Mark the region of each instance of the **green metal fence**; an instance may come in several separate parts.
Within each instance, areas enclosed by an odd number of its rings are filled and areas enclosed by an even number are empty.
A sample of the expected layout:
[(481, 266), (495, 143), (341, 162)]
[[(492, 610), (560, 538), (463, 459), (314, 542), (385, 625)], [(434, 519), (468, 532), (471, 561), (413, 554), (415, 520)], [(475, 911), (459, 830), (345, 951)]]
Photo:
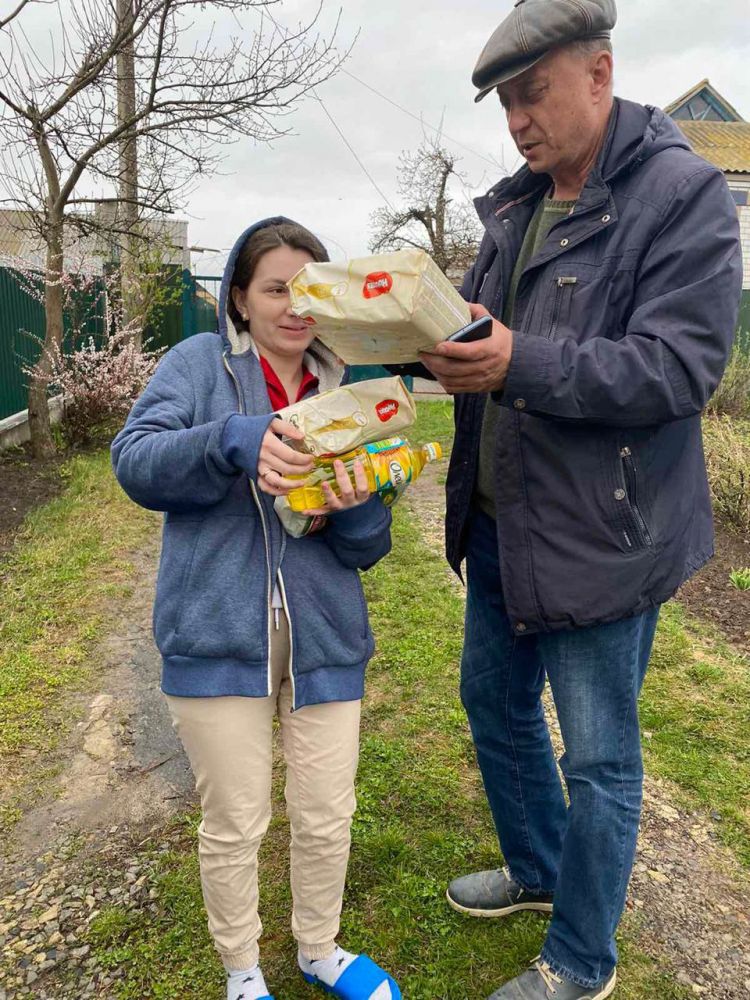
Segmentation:
[[(27, 379), (23, 370), (38, 360), (45, 327), (43, 303), (24, 289), (24, 279), (11, 269), (0, 267), (0, 420), (27, 407)], [(188, 270), (172, 268), (164, 270), (164, 283), (175, 292), (169, 304), (162, 310), (155, 327), (145, 332), (152, 348), (170, 348), (184, 339), (201, 332), (211, 332), (217, 330), (217, 314), (221, 277), (208, 275), (194, 275)], [(70, 348), (71, 326), (83, 327), (85, 336), (100, 336), (105, 329), (104, 298), (96, 287), (93, 292), (74, 298), (74, 309), (78, 316), (65, 316), (66, 342)], [(744, 351), (750, 355), (750, 289), (742, 295), (738, 339)], [(355, 366), (351, 372), (354, 380), (378, 377), (388, 373), (378, 366)]]
[[(29, 279), (8, 268), (0, 268), (0, 420), (27, 408), (28, 380), (24, 370), (36, 363), (40, 354), (45, 331), (45, 313), (41, 297), (43, 288), (41, 279), (32, 287)], [(70, 351), (74, 346), (71, 332), (74, 327), (82, 332), (81, 339), (101, 336), (105, 328), (104, 308), (101, 285), (95, 285), (92, 289), (71, 296), (72, 308), (64, 317), (65, 349)]]

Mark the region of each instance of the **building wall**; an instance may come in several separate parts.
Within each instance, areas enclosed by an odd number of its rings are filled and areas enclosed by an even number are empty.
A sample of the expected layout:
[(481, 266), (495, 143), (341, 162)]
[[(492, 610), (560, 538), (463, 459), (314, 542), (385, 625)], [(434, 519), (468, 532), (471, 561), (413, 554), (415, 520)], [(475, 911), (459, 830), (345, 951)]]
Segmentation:
[(727, 173), (726, 177), (730, 188), (733, 192), (745, 192), (745, 204), (738, 204), (737, 208), (739, 221), (743, 254), (744, 270), (743, 288), (750, 291), (750, 174), (737, 174)]

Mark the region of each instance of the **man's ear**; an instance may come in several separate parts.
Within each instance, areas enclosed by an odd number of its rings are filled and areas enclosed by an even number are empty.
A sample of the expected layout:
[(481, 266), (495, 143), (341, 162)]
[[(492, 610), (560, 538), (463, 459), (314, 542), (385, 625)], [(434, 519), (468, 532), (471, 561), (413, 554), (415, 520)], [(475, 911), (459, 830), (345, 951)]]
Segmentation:
[(613, 57), (611, 53), (606, 51), (602, 51), (593, 55), (590, 66), (591, 88), (592, 97), (595, 103), (599, 103), (609, 94), (613, 81)]

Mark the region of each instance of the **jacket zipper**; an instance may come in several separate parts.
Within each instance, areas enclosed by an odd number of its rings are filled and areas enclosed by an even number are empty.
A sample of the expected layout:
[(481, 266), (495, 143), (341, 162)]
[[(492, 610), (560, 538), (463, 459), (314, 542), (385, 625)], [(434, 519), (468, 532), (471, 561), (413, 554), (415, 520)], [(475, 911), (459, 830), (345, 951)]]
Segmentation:
[[(630, 507), (634, 517), (639, 543), (646, 548), (652, 545), (652, 539), (638, 505), (637, 490), (637, 476), (631, 450), (627, 445), (620, 449), (620, 455), (624, 473), (626, 491)], [(626, 541), (630, 542), (626, 533), (625, 533)]]
[[(555, 279), (556, 287), (555, 296), (550, 324), (548, 331), (547, 338), (551, 340), (556, 327), (559, 323), (566, 320), (568, 315), (574, 287), (577, 283), (578, 277), (559, 277)], [(567, 313), (563, 317), (563, 307), (567, 305)]]
[(289, 655), (288, 668), (292, 692), (292, 712), (296, 711), (296, 689), (293, 671), (293, 659), (294, 653), (293, 636), (291, 618), (286, 595), (285, 587), (281, 570), (279, 570), (278, 577), (283, 606), (288, 625), (289, 647)]
[[(267, 596), (267, 666), (268, 695), (272, 696), (273, 688), (271, 657), (271, 627), (270, 623), (272, 598), (270, 548), (268, 532), (263, 509), (253, 481), (248, 474), (248, 480), (253, 498), (259, 513), (264, 535), (264, 545), (266, 556), (268, 585)], [(226, 354), (222, 354), (222, 358), (224, 365), (234, 384), (238, 400), (238, 411), (241, 415), (245, 415), (245, 408), (243, 402), (241, 390), (237, 377), (227, 359)]]

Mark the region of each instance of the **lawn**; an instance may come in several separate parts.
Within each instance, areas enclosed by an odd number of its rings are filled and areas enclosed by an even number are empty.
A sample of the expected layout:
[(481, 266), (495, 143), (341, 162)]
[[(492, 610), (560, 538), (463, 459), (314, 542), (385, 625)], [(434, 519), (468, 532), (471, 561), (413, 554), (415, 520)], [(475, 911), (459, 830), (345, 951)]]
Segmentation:
[(126, 597), (130, 589), (128, 555), (153, 533), (159, 518), (134, 506), (119, 488), (110, 469), (108, 452), (79, 455), (62, 468), (66, 488), (59, 498), (33, 511), (26, 519), (15, 545), (0, 561), (0, 799), (0, 828), (10, 825), (38, 794), (45, 794), (56, 765), (53, 751), (65, 740), (77, 716), (68, 694), (85, 689), (91, 684), (96, 665), (89, 656), (99, 638), (107, 631), (108, 617), (116, 602)]

